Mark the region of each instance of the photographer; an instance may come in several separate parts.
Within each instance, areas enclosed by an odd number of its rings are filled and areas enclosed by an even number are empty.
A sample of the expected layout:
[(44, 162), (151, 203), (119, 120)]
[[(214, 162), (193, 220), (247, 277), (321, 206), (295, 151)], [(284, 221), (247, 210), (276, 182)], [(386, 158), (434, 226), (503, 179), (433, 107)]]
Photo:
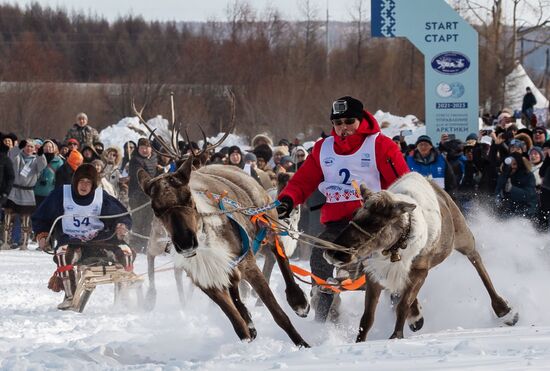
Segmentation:
[(535, 184), (535, 177), (530, 171), (531, 164), (521, 153), (515, 152), (504, 160), (502, 167), (502, 171), (498, 179), (496, 188), (497, 206), (501, 213), (511, 216), (521, 216), (532, 219), (537, 215), (537, 198)]

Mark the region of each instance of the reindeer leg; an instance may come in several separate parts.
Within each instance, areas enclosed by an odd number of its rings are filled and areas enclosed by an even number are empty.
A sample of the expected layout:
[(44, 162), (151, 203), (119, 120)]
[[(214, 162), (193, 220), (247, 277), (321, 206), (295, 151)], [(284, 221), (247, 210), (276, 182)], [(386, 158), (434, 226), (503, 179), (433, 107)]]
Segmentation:
[[(489, 275), (478, 252), (474, 248), (466, 255), (476, 270), (482, 281), (490, 297), (492, 307), (498, 318), (502, 318), (505, 324), (511, 326), (516, 324), (519, 318), (519, 314), (513, 310), (502, 297), (498, 295), (493, 285)], [(461, 252), (463, 251), (456, 249)]]
[(284, 330), (295, 344), (301, 347), (309, 348), (309, 346), (296, 330), (288, 317), (277, 302), (262, 273), (254, 262), (251, 262), (245, 270), (244, 269), (245, 278), (253, 287), (272, 315), (278, 326)]
[(180, 304), (181, 307), (184, 308), (186, 303), (184, 292), (182, 276), (183, 276), (183, 268), (181, 267), (175, 267), (174, 270), (174, 278), (175, 278), (178, 295), (179, 300)]
[(145, 311), (151, 311), (155, 307), (156, 301), (155, 273), (154, 269), (155, 257), (148, 252), (147, 254), (148, 272), (149, 285), (147, 290), (146, 295), (144, 306)]
[(421, 312), (421, 306), (418, 301), (418, 298), (415, 298), (415, 299), (411, 306), (410, 307), (409, 315), (407, 319), (408, 325), (409, 323), (409, 328), (414, 332), (418, 331), (422, 328), (424, 323), (424, 319)]
[[(264, 264), (262, 270), (262, 272), (268, 284), (269, 284), (273, 268), (275, 264), (275, 256), (272, 251), (271, 248), (265, 248), (264, 253)], [(255, 306), (261, 306), (264, 304), (263, 303), (259, 297), (256, 302)]]
[(241, 340), (253, 340), (248, 328), (247, 324), (237, 309), (234, 303), (227, 290), (211, 289), (207, 289), (201, 288), (203, 292), (204, 292), (219, 306), (229, 319), (236, 333)]
[(242, 301), (240, 297), (239, 289), (239, 285), (238, 281), (234, 280), (229, 288), (229, 293), (234, 304), (241, 316), (247, 324), (252, 340), (258, 335), (251, 317), (250, 313)]
[(399, 339), (403, 338), (403, 330), (405, 322), (410, 312), (411, 306), (416, 298), (419, 291), (423, 284), (428, 273), (428, 269), (412, 269), (409, 275), (410, 279), (410, 282), (407, 288), (403, 291), (401, 299), (396, 309), (396, 322), (393, 334), (391, 335), (390, 339), (398, 338)]
[(305, 294), (296, 282), (293, 274), (290, 268), (288, 258), (280, 256), (277, 252), (275, 247), (273, 247), (272, 251), (275, 256), (285, 282), (286, 288), (285, 290), (287, 301), (296, 314), (301, 317), (307, 317), (310, 307), (307, 297)]
[(361, 342), (365, 341), (368, 332), (372, 326), (374, 321), (375, 313), (379, 298), (382, 290), (382, 286), (377, 282), (371, 279), (367, 278), (366, 284), (365, 299), (365, 303), (364, 312), (361, 319), (360, 324), (359, 332), (356, 339), (356, 342)]

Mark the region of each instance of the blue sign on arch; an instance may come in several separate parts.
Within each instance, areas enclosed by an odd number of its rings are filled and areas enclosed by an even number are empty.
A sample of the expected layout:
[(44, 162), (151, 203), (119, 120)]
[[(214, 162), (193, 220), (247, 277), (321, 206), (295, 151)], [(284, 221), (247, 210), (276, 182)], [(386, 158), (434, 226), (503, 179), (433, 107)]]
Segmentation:
[(442, 133), (452, 133), (464, 140), (469, 133), (478, 131), (478, 108), (479, 96), (478, 65), (478, 36), (476, 31), (443, 0), (371, 0), (372, 37), (407, 37), (425, 56), (425, 103), (427, 134), (437, 141)]

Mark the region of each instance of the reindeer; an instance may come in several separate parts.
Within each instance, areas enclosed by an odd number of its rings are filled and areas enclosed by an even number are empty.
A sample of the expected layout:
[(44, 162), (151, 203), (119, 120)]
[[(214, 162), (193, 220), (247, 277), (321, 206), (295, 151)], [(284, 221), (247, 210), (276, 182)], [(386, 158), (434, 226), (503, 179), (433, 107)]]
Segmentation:
[[(138, 171), (139, 185), (151, 199), (151, 206), (155, 214), (169, 234), (178, 258), (178, 263), (194, 283), (216, 303), (228, 317), (239, 338), (243, 340), (253, 340), (257, 334), (249, 312), (241, 300), (238, 288), (239, 281), (243, 278), (251, 285), (273, 316), (276, 322), (289, 336), (296, 345), (309, 347), (296, 330), (276, 300), (259, 268), (250, 249), (244, 253), (246, 236), (253, 240), (260, 228), (246, 216), (238, 212), (229, 213), (220, 212), (219, 205), (207, 196), (220, 194), (245, 206), (262, 206), (270, 203), (271, 199), (264, 189), (251, 177), (242, 170), (222, 165), (210, 165), (195, 169), (193, 161), (221, 144), (234, 128), (235, 104), (232, 97), (232, 116), (230, 128), (217, 143), (204, 147), (201, 151), (186, 158), (178, 152), (177, 145), (170, 146), (150, 129), (134, 106), (134, 111), (165, 151), (164, 155), (170, 156), (181, 163), (177, 171), (152, 178), (144, 171)], [(287, 301), (299, 316), (307, 316), (309, 304), (305, 295), (295, 282), (287, 259), (277, 255), (277, 260), (286, 284)], [(268, 217), (277, 219), (277, 212), (273, 209), (266, 211)], [(172, 145), (180, 132), (173, 130)]]
[(382, 289), (387, 288), (393, 293), (400, 293), (400, 300), (396, 308), (396, 321), (394, 331), (390, 338), (403, 338), (403, 327), (407, 319), (412, 332), (420, 330), (424, 322), (417, 296), (428, 274), (429, 270), (446, 259), (454, 249), (465, 255), (475, 268), (489, 294), (494, 312), (506, 325), (515, 325), (519, 316), (496, 291), (476, 249), (474, 238), (460, 210), (447, 193), (434, 183), (427, 180), (419, 174), (412, 172), (401, 177), (386, 191), (373, 193), (363, 185), (360, 188), (364, 203), (363, 207), (357, 211), (349, 225), (344, 229), (334, 243), (348, 249), (344, 251), (325, 251), (324, 255), (327, 260), (342, 269), (357, 264), (362, 264), (367, 275), (367, 282), (364, 313), (361, 319), (357, 342), (364, 341), (373, 323), (377, 303)]

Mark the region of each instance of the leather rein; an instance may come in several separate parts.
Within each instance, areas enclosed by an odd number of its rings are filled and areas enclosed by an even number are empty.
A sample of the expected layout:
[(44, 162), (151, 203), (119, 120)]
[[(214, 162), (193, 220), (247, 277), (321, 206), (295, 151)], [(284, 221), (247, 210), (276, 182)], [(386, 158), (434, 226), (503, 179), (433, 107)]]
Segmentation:
[[(408, 222), (406, 228), (402, 232), (399, 238), (393, 245), (381, 251), (382, 255), (386, 256), (391, 254), (390, 259), (391, 262), (396, 262), (401, 260), (401, 257), (399, 253), (399, 249), (406, 249), (407, 245), (406, 243), (410, 235), (412, 223), (411, 213), (407, 213), (408, 215)], [(360, 226), (354, 221), (350, 221), (349, 224), (368, 237), (367, 243), (373, 240), (377, 235), (377, 233), (373, 234), (368, 232)]]

